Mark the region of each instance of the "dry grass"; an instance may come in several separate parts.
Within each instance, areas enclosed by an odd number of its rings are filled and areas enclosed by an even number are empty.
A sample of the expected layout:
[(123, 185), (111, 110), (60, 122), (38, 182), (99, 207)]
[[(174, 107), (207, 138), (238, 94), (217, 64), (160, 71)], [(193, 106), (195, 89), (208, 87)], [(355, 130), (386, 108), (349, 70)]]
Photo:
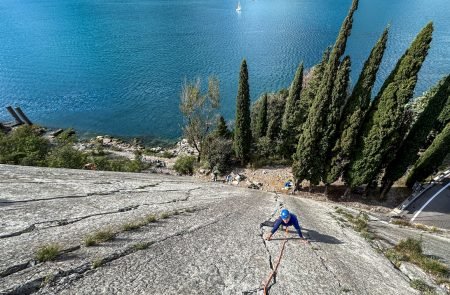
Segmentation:
[(410, 227), (433, 233), (442, 233), (442, 231), (436, 227), (434, 226), (428, 226), (423, 224), (411, 223), (409, 221), (401, 219), (395, 219), (390, 222), (393, 224), (397, 224), (395, 225)]
[(427, 256), (423, 254), (422, 241), (412, 238), (408, 238), (408, 239), (400, 241), (394, 248), (387, 250), (385, 254), (387, 258), (391, 260), (398, 268), (402, 261), (408, 261), (417, 265), (427, 272), (440, 279), (448, 279), (449, 275), (449, 268), (444, 264), (438, 260), (432, 257)]
[(117, 234), (117, 233), (110, 228), (106, 228), (108, 229), (100, 230), (98, 231), (85, 237), (84, 242), (86, 246), (92, 246), (97, 245), (100, 243), (109, 241), (114, 239)]
[(57, 244), (50, 244), (43, 246), (37, 250), (36, 255), (35, 253), (36, 260), (40, 261), (38, 262), (52, 261), (56, 259), (58, 255), (60, 255), (62, 249), (60, 248), (62, 247)]

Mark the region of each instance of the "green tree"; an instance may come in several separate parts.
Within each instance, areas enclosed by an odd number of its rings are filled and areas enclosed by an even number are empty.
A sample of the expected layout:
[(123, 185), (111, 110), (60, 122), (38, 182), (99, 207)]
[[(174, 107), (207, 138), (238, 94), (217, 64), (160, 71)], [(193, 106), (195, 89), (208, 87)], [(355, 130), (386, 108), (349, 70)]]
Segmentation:
[(342, 115), (339, 130), (339, 136), (331, 151), (332, 155), (328, 162), (326, 181), (330, 183), (334, 182), (341, 176), (343, 171), (348, 164), (350, 155), (354, 147), (357, 136), (364, 119), (365, 115), (370, 104), (371, 92), (376, 80), (376, 76), (384, 54), (388, 37), (388, 29), (386, 28), (376, 43), (365, 63), (350, 97), (345, 105)]
[(225, 117), (221, 116), (218, 119), (216, 128), (215, 132), (216, 136), (222, 138), (226, 139), (230, 138), (231, 134), (228, 128), (224, 118)]
[(268, 96), (266, 92), (262, 97), (262, 101), (256, 118), (255, 127), (255, 131), (253, 134), (254, 139), (257, 140), (257, 139), (266, 135), (268, 124), (267, 112), (268, 104)]
[(429, 134), (436, 122), (436, 119), (442, 110), (450, 94), (450, 74), (444, 78), (432, 89), (425, 95), (430, 97), (426, 98), (427, 104), (422, 112), (419, 116), (404, 140), (396, 154), (395, 159), (389, 163), (382, 181), (383, 184), (382, 197), (384, 197), (391, 187), (394, 181), (398, 180), (406, 171), (409, 166), (415, 163), (419, 156), (418, 155), (419, 149), (423, 147), (426, 140)]
[(407, 178), (406, 183), (407, 186), (412, 187), (416, 181), (421, 181), (433, 173), (439, 166), (447, 155), (449, 151), (448, 147), (450, 146), (450, 121), (437, 137), (436, 137), (432, 143), (428, 148), (420, 157), (413, 167)]
[(301, 123), (302, 118), (307, 110), (303, 109), (300, 103), (303, 80), (303, 62), (298, 67), (293, 80), (289, 89), (289, 95), (286, 101), (284, 112), (282, 120), (281, 137), (282, 142), (281, 143), (283, 153), (285, 157), (290, 157), (295, 151), (296, 144), (298, 139), (298, 128)]
[(202, 145), (210, 132), (214, 124), (218, 109), (220, 105), (219, 80), (213, 76), (208, 79), (208, 90), (206, 94), (201, 94), (201, 83), (199, 79), (192, 83), (185, 82), (182, 88), (180, 99), (180, 110), (184, 117), (185, 123), (183, 130), (184, 136), (193, 147), (197, 150), (198, 154), (197, 161), (200, 161), (202, 154)]
[(302, 89), (303, 77), (303, 62), (298, 67), (293, 80), (289, 89), (289, 95), (286, 102), (283, 116), (282, 125), (282, 130), (291, 130), (297, 126), (298, 122), (298, 114), (300, 111), (299, 107), (300, 97)]
[(330, 56), (331, 48), (332, 47), (328, 47), (323, 54), (321, 62), (310, 69), (310, 71), (305, 75), (304, 80), (305, 86), (301, 93), (300, 102), (300, 108), (306, 110), (301, 116), (299, 120), (300, 124), (299, 129), (304, 122), (305, 122), (312, 103), (317, 94), (321, 82), (323, 77), (324, 72)]
[(446, 102), (444, 107), (441, 112), (438, 118), (437, 123), (435, 127), (436, 130), (440, 131), (445, 127), (448, 122), (450, 122), (450, 96), (449, 96)]
[(236, 102), (236, 117), (234, 135), (234, 140), (233, 144), (236, 157), (239, 159), (242, 165), (245, 165), (248, 161), (250, 157), (251, 140), (251, 133), (250, 104), (250, 99), (248, 77), (248, 72), (246, 60), (244, 59), (241, 64), (239, 80), (238, 92)]
[(268, 126), (266, 136), (273, 142), (279, 139), (281, 131), (283, 114), (284, 112), (286, 102), (288, 95), (288, 90), (283, 89), (278, 92), (270, 95), (268, 101)]
[(334, 82), (340, 63), (340, 57), (344, 54), (347, 40), (351, 32), (353, 19), (353, 15), (358, 6), (358, 0), (354, 0), (348, 14), (343, 23), (325, 69), (318, 92), (309, 111), (307, 119), (302, 127), (303, 131), (300, 137), (296, 153), (294, 157), (293, 172), (298, 183), (304, 179), (309, 180), (311, 184), (316, 185), (321, 179), (324, 163), (324, 157), (328, 147), (323, 145), (322, 138), (326, 123), (326, 114), (331, 101)]
[(399, 128), (402, 124), (405, 104), (411, 99), (417, 80), (417, 76), (424, 60), (427, 55), (432, 37), (433, 27), (432, 23), (428, 23), (422, 30), (405, 53), (398, 62), (395, 68), (386, 80), (374, 101), (365, 121), (362, 131), (362, 135), (358, 139), (357, 149), (355, 149), (348, 171), (346, 171), (346, 178), (350, 187), (354, 187), (364, 184), (371, 183), (380, 172), (384, 163), (389, 163), (395, 153), (396, 146), (399, 140), (403, 135), (400, 131), (404, 128)]
[(346, 56), (339, 67), (334, 84), (332, 95), (331, 103), (328, 107), (324, 136), (323, 134), (322, 139), (321, 138), (323, 149), (330, 149), (324, 153), (326, 158), (325, 163), (324, 175), (322, 178), (324, 182), (327, 186), (334, 181), (334, 176), (331, 172), (331, 168), (330, 164), (332, 156), (332, 152), (331, 148), (336, 144), (338, 125), (340, 121), (342, 110), (345, 105), (348, 95), (349, 81), (351, 62), (349, 56)]

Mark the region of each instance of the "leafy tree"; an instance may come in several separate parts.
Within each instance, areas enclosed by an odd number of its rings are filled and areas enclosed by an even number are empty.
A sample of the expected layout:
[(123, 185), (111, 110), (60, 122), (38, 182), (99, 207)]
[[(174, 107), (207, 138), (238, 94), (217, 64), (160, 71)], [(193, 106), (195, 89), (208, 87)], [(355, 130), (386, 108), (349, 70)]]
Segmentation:
[(450, 140), (450, 121), (439, 135), (435, 138), (433, 142), (428, 148), (420, 157), (413, 167), (407, 178), (406, 182), (407, 186), (412, 187), (416, 181), (421, 181), (433, 173), (437, 169), (444, 159), (449, 152)]
[(386, 80), (375, 100), (368, 114), (362, 129), (362, 136), (359, 137), (357, 147), (352, 157), (352, 160), (346, 173), (346, 178), (350, 187), (371, 183), (380, 172), (384, 163), (389, 163), (395, 153), (395, 149), (398, 148), (399, 142), (403, 136), (400, 131), (404, 128), (400, 128), (404, 115), (404, 108), (406, 103), (411, 99), (417, 80), (417, 75), (428, 52), (432, 38), (433, 26), (431, 22), (422, 29), (422, 30), (405, 53), (398, 62), (395, 68)]
[(331, 159), (328, 159), (326, 182), (331, 183), (335, 181), (341, 176), (344, 169), (349, 162), (349, 158), (355, 144), (357, 136), (364, 119), (365, 115), (370, 104), (371, 92), (376, 80), (376, 76), (384, 54), (388, 37), (388, 29), (385, 29), (381, 36), (373, 48), (368, 58), (365, 63), (352, 93), (344, 107), (339, 129), (339, 135), (331, 152)]
[(324, 157), (328, 147), (323, 145), (322, 137), (326, 124), (326, 113), (331, 102), (334, 82), (340, 63), (340, 57), (344, 54), (347, 40), (351, 31), (353, 19), (353, 15), (358, 5), (358, 0), (354, 0), (348, 14), (343, 23), (325, 69), (318, 92), (311, 106), (307, 119), (302, 127), (303, 131), (300, 137), (296, 153), (294, 157), (293, 172), (297, 182), (307, 179), (314, 185), (318, 184), (321, 179), (324, 163)]
[(184, 137), (188, 140), (189, 144), (195, 148), (198, 153), (197, 161), (200, 161), (202, 154), (202, 145), (207, 135), (210, 133), (215, 121), (216, 113), (220, 105), (219, 80), (213, 76), (208, 79), (208, 90), (206, 94), (201, 94), (201, 83), (199, 79), (192, 83), (185, 82), (182, 88), (180, 99), (180, 110), (184, 117), (185, 123), (183, 129)]
[(252, 143), (251, 134), (250, 103), (250, 99), (248, 77), (248, 72), (246, 60), (244, 59), (241, 64), (238, 91), (236, 102), (236, 117), (234, 133), (234, 140), (233, 144), (236, 157), (240, 160), (241, 164), (244, 165), (248, 162), (250, 155), (251, 141)]
[(267, 114), (268, 104), (268, 96), (266, 92), (262, 97), (261, 105), (258, 110), (259, 110), (257, 116), (256, 115), (255, 127), (255, 131), (253, 134), (254, 139), (256, 140), (261, 137), (265, 136), (267, 132), (268, 122)]
[(420, 114), (397, 152), (395, 159), (387, 166), (385, 174), (383, 178), (383, 190), (382, 197), (388, 192), (394, 181), (398, 180), (406, 171), (409, 166), (415, 163), (419, 156), (418, 155), (419, 150), (424, 144), (430, 132), (435, 125), (436, 119), (442, 110), (450, 94), (450, 74), (444, 78), (431, 90), (425, 95), (428, 96), (425, 100), (427, 103), (422, 113)]

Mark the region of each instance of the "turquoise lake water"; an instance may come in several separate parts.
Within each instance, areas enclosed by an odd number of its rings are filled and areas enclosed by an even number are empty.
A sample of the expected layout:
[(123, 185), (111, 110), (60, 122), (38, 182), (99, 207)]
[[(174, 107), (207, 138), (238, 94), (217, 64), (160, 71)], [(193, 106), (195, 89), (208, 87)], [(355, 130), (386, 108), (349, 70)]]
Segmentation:
[[(241, 60), (246, 57), (249, 69), (250, 94), (254, 101), (263, 91), (273, 91), (289, 85), (299, 62), (303, 61), (308, 68), (318, 62), (324, 49), (334, 42), (341, 23), (349, 8), (351, 0), (241, 0), (242, 13), (235, 12), (236, 0), (8, 0), (1, 0), (0, 6), (0, 121), (11, 120), (4, 107), (8, 105), (20, 106), (37, 123), (52, 127), (73, 127), (80, 131), (123, 136), (153, 136), (173, 138), (180, 135), (181, 116), (178, 109), (179, 95), (183, 80), (199, 77), (205, 79), (214, 73), (220, 80), (223, 113), (228, 121), (234, 118), (238, 73)], [(450, 0), (362, 0), (355, 16), (353, 31), (346, 50), (352, 57), (352, 82), (356, 80), (363, 63), (387, 23), (391, 25), (388, 47), (378, 78), (378, 87), (422, 27), (431, 19), (435, 24), (434, 37), (429, 55), (420, 73), (416, 94), (420, 94), (450, 71)]]

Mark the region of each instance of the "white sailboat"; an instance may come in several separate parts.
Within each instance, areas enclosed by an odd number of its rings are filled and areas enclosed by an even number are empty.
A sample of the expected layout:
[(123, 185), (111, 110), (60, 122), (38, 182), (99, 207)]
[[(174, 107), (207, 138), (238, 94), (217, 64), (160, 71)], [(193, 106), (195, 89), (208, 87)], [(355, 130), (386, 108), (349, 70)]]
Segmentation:
[(238, 12), (242, 11), (241, 10), (240, 0), (237, 5), (236, 11)]

